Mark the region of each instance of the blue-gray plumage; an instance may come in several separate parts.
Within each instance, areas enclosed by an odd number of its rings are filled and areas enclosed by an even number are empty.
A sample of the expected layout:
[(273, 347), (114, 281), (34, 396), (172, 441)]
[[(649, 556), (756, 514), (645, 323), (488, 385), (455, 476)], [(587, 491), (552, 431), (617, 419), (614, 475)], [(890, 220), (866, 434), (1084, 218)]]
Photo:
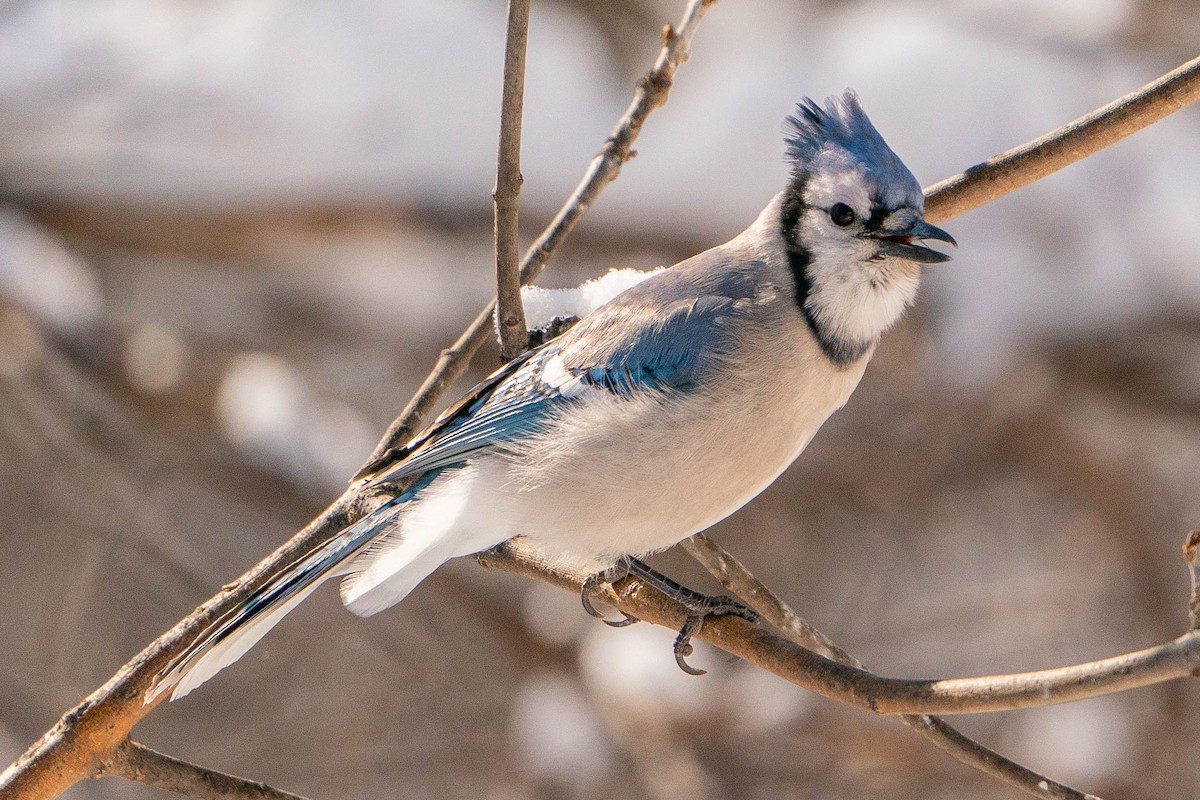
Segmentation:
[(730, 241), (647, 278), (596, 309), (571, 329), (502, 368), (400, 450), (367, 470), (366, 480), (382, 485), (409, 485), (401, 494), (286, 570), (207, 630), (161, 674), (149, 698), (168, 689), (179, 698), (235, 660), (326, 578), (342, 575), (342, 600), (355, 614), (370, 615), (396, 603), (443, 561), (490, 547), (516, 534), (527, 536), (552, 555), (602, 564), (663, 549), (723, 519), (763, 490), (798, 456), (824, 421), (850, 397), (880, 336), (915, 298), (922, 265), (948, 260), (917, 241), (953, 237), (924, 221), (921, 186), (871, 124), (851, 91), (820, 106), (807, 99), (789, 120), (786, 142), (793, 169), (786, 189), (772, 200), (748, 229)]

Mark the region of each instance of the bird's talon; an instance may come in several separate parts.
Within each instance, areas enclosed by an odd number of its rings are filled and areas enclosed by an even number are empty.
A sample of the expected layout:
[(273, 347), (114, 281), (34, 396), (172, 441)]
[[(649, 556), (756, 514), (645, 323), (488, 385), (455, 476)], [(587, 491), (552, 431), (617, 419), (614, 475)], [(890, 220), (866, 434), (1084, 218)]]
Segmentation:
[(691, 614), (687, 617), (676, 638), (673, 649), (677, 665), (687, 674), (698, 676), (708, 673), (704, 670), (695, 668), (686, 662), (686, 658), (694, 654), (694, 648), (691, 642), (692, 637), (700, 628), (707, 613), (702, 612)]
[(586, 578), (581, 589), (581, 603), (588, 614), (603, 621), (613, 627), (625, 627), (639, 621), (639, 619), (619, 610), (624, 619), (612, 621), (605, 619), (605, 615), (594, 607), (591, 598), (592, 593), (596, 591), (602, 583), (614, 583), (629, 575), (629, 567), (624, 559), (612, 566), (594, 573)]
[(682, 646), (676, 646), (674, 654), (676, 662), (680, 669), (689, 675), (700, 676), (707, 674), (706, 670), (693, 667), (687, 663), (686, 658), (693, 654), (693, 648), (690, 644), (685, 642)]
[[(691, 641), (707, 616), (726, 615), (738, 616), (752, 623), (760, 619), (754, 610), (729, 596), (708, 596), (683, 587), (637, 559), (629, 556), (623, 556), (613, 566), (595, 573), (586, 579), (582, 588), (581, 600), (586, 611), (612, 627), (625, 627), (639, 621), (636, 617), (618, 609), (624, 619), (608, 620), (593, 606), (590, 596), (604, 582), (611, 584), (629, 576), (664, 593), (678, 602), (688, 611), (688, 615), (676, 638), (674, 649), (675, 660), (682, 671), (691, 675), (705, 675), (706, 671), (692, 667), (685, 659), (695, 653)], [(636, 590), (636, 585), (629, 590)]]
[(598, 576), (594, 575), (588, 578), (584, 583), (581, 593), (581, 602), (583, 607), (588, 614), (599, 619), (604, 620), (604, 614), (595, 608), (590, 597), (591, 593), (595, 590), (599, 583)]

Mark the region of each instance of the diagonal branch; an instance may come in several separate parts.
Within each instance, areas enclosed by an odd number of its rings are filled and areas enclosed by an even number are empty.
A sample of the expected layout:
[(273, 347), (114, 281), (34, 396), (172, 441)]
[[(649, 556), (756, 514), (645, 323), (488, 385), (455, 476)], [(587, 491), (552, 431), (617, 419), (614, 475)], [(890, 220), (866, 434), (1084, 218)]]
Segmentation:
[(1188, 564), (1191, 583), (1191, 588), (1188, 605), (1190, 622), (1192, 630), (1200, 629), (1200, 530), (1194, 530), (1189, 533), (1183, 546), (1183, 551)]
[(1156, 122), (1200, 98), (1200, 56), (1129, 94), (1066, 125), (1037, 139), (1002, 153), (926, 189), (926, 215), (933, 222), (948, 220), (1049, 175), (1087, 157)]
[[(862, 663), (837, 645), (796, 613), (731, 554), (702, 532), (680, 543), (684, 549), (698, 561), (728, 590), (748, 603), (768, 622), (797, 644), (823, 653), (843, 664), (862, 669)], [(1059, 800), (1100, 800), (1041, 775), (969, 738), (938, 717), (927, 715), (901, 715), (901, 721), (962, 762), (1034, 796)]]
[(497, 303), (496, 324), (501, 346), (501, 357), (507, 361), (522, 353), (528, 345), (528, 333), (520, 294), (521, 280), (518, 259), (518, 217), (520, 188), (523, 180), (520, 170), (520, 150), (526, 52), (530, 6), (530, 0), (509, 0), (496, 185), (493, 194), (495, 213), (495, 250), (497, 273)]

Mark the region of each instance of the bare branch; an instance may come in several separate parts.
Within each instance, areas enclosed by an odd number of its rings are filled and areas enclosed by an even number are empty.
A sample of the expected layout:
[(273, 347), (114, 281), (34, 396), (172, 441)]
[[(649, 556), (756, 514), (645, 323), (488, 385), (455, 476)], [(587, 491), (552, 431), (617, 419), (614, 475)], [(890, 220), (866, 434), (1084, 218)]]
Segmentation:
[[(525, 254), (521, 267), (521, 283), (529, 283), (541, 273), (554, 251), (566, 238), (603, 189), (619, 174), (620, 169), (632, 156), (632, 147), (651, 112), (666, 102), (676, 70), (688, 57), (691, 40), (702, 18), (715, 0), (689, 0), (678, 30), (669, 25), (664, 26), (662, 47), (654, 65), (639, 82), (630, 105), (617, 123), (600, 153), (592, 160), (580, 182), (552, 221)], [(443, 352), (433, 370), (397, 420), (392, 423), (368, 460), (374, 462), (408, 439), (438, 401), (442, 392), (465, 371), (476, 351), (488, 337), (496, 305), (494, 299), (475, 319), (449, 350)]]
[[(1200, 668), (1200, 631), (1191, 631), (1165, 644), (1101, 660), (1041, 671), (958, 679), (918, 680), (883, 677), (827, 658), (735, 616), (708, 617), (697, 636), (727, 652), (831, 699), (882, 715), (978, 713), (1045, 706), (1104, 695), (1191, 676)], [(483, 566), (500, 568), (573, 591), (580, 592), (587, 574), (548, 557), (519, 537), (475, 556)], [(616, 588), (601, 586), (599, 597), (606, 602), (642, 620), (678, 630), (687, 615), (684, 608), (653, 589), (629, 578), (617, 582)]]
[(276, 789), (265, 784), (205, 768), (158, 752), (134, 741), (126, 740), (115, 750), (114, 757), (97, 771), (96, 776), (114, 775), (200, 800), (307, 800), (302, 796)]
[(778, 629), (794, 642), (842, 663), (861, 668), (861, 663), (792, 610), (786, 603), (751, 574), (749, 570), (731, 554), (702, 532), (682, 541), (681, 546), (698, 561), (727, 589), (749, 604), (760, 616)]
[(525, 66), (530, 0), (509, 0), (496, 185), (493, 191), (495, 214), (495, 250), (497, 273), (497, 305), (496, 322), (501, 345), (501, 357), (507, 361), (522, 353), (528, 345), (528, 333), (520, 294), (521, 280), (518, 258), (518, 220), (520, 188), (523, 180), (520, 170), (520, 150)]
[(926, 189), (926, 215), (931, 221), (938, 222), (953, 218), (1081, 160), (1152, 124), (1200, 98), (1200, 58), (1196, 58), (1139, 89), (1044, 136), (993, 157)]
[[(828, 654), (833, 660), (863, 670), (862, 663), (838, 646), (796, 613), (731, 554), (702, 532), (681, 542), (684, 549), (698, 561), (727, 589), (754, 607), (761, 617), (798, 644)], [(936, 716), (924, 715), (901, 715), (901, 721), (962, 762), (1034, 796), (1059, 800), (1100, 800), (1041, 775), (969, 738)]]

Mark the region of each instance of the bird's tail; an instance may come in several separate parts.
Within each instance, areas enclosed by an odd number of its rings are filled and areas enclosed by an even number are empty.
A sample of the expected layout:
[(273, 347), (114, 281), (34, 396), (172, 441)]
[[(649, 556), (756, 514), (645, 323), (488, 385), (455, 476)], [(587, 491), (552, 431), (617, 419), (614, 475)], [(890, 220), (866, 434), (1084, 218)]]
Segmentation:
[(301, 557), (285, 570), (258, 589), (243, 603), (217, 618), (191, 644), (157, 675), (145, 698), (147, 704), (164, 692), (171, 690), (171, 701), (183, 697), (242, 656), (324, 581), (345, 571), (344, 564), (365, 545), (396, 522), (413, 492), (406, 492), (382, 506), (320, 547)]

